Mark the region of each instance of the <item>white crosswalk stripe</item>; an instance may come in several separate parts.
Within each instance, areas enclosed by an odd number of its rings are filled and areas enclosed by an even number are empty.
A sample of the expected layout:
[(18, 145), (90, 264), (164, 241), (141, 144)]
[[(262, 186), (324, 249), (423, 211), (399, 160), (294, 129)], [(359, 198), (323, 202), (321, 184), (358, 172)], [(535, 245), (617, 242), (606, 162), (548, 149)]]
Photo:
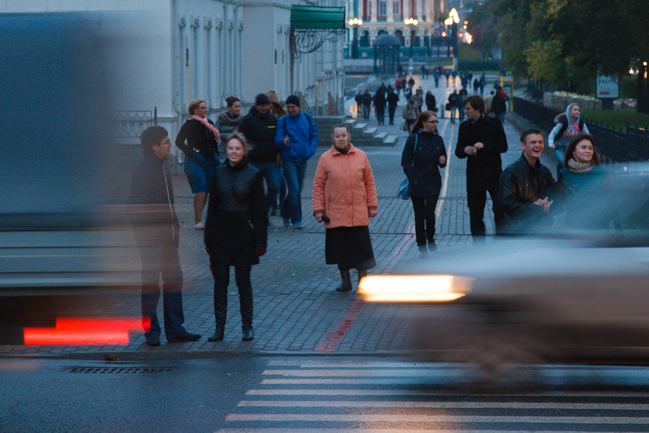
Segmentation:
[[(370, 433), (473, 432), (477, 433), (534, 431), (573, 432), (587, 430), (597, 426), (606, 430), (649, 431), (649, 395), (641, 392), (553, 391), (546, 390), (528, 393), (474, 393), (464, 394), (460, 391), (429, 389), (442, 377), (448, 383), (463, 377), (475, 377), (475, 372), (461, 364), (447, 364), (377, 361), (270, 360), (258, 388), (246, 390), (245, 397), (224, 419), (229, 428), (220, 429), (216, 433), (322, 433), (345, 432)], [(649, 378), (649, 371), (644, 369), (587, 367), (550, 366), (536, 369), (546, 378), (558, 380), (568, 376), (579, 379), (596, 378), (602, 381), (624, 377)]]

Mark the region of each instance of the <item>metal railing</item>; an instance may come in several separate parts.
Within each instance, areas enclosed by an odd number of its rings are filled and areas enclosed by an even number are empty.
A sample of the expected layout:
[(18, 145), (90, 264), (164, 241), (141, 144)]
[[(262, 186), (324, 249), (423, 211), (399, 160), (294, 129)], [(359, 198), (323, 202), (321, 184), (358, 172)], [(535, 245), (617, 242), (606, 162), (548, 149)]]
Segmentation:
[(113, 111), (113, 131), (115, 138), (138, 138), (143, 131), (150, 126), (157, 125), (157, 106), (152, 110), (131, 110)]
[[(615, 125), (611, 126), (595, 120), (584, 118), (590, 133), (595, 139), (599, 153), (607, 160), (615, 162), (644, 161), (649, 160), (649, 132), (647, 123), (641, 129), (637, 123), (632, 127), (628, 121), (625, 130), (624, 126), (617, 129)], [(514, 112), (521, 116), (526, 118), (542, 128), (547, 133), (553, 129), (555, 125), (554, 119), (559, 113), (551, 108), (514, 96)]]

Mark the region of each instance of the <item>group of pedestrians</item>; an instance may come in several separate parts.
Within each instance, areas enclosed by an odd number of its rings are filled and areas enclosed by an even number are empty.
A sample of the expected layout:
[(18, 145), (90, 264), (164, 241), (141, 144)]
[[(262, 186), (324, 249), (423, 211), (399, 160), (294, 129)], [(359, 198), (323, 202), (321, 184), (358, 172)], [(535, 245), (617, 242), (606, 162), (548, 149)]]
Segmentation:
[[(488, 192), (492, 201), (496, 235), (529, 234), (552, 225), (552, 216), (565, 211), (569, 221), (580, 223), (589, 212), (589, 204), (604, 190), (606, 175), (596, 151), (593, 137), (588, 134), (584, 124), (579, 121), (579, 109), (572, 103), (567, 109), (566, 118), (558, 118), (550, 139), (567, 143), (560, 163), (557, 181), (539, 159), (544, 149), (544, 140), (541, 131), (533, 129), (525, 131), (520, 137), (521, 157), (503, 171), (501, 154), (508, 151), (508, 145), (502, 122), (485, 114), (485, 100), (480, 95), (471, 95), (463, 101), (467, 119), (460, 124), (454, 156), (467, 160), (466, 173), (467, 203), (469, 208), (471, 232), (474, 244), (484, 243), (486, 233), (484, 219), (484, 212)], [(409, 193), (415, 215), (416, 241), (421, 259), (426, 258), (429, 252), (435, 250), (435, 210), (442, 184), (439, 168), (446, 165), (446, 152), (443, 140), (437, 131), (438, 117), (431, 111), (424, 111), (419, 116), (403, 149), (401, 165), (408, 179)]]
[[(227, 313), (227, 291), (230, 275), (230, 267), (234, 267), (241, 307), (242, 339), (248, 341), (254, 339), (251, 269), (266, 252), (268, 219), (279, 190), (279, 157), (288, 188), (288, 192), (281, 209), (284, 225), (302, 229), (301, 192), (307, 161), (316, 151), (318, 132), (311, 115), (300, 110), (300, 99), (293, 94), (286, 99), (286, 114), (277, 119), (283, 108), (275, 93), (258, 94), (247, 116), (240, 115), (241, 104), (237, 98), (227, 98), (228, 110), (219, 116), (220, 132), (208, 117), (206, 102), (197, 98), (188, 105), (188, 113), (191, 117), (182, 126), (174, 142), (184, 154), (184, 169), (194, 196), (195, 229), (204, 229), (204, 241), (214, 282), (215, 333), (207, 340), (215, 342), (223, 339)], [(159, 346), (161, 330), (156, 312), (160, 295), (159, 280), (163, 281), (164, 331), (169, 342), (197, 341), (202, 336), (185, 331), (182, 301), (183, 276), (178, 254), (179, 238), (179, 223), (175, 212), (172, 180), (165, 168), (165, 159), (170, 156), (172, 144), (167, 130), (159, 125), (144, 130), (140, 138), (144, 156), (133, 175), (128, 203), (131, 207), (131, 223), (140, 253), (142, 265), (142, 312), (147, 346)], [(205, 225), (200, 222), (209, 192), (209, 201)], [(226, 154), (224, 162), (219, 164), (219, 149)], [(222, 140), (222, 133), (226, 129), (229, 134)], [(264, 178), (267, 186), (264, 192)]]

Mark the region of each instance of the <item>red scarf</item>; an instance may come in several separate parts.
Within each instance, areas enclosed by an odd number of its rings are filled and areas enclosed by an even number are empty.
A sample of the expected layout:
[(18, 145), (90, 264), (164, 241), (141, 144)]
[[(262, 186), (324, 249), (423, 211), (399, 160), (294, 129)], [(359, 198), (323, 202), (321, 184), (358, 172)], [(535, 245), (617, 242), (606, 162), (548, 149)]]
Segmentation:
[(220, 136), (219, 132), (213, 125), (208, 122), (206, 118), (203, 118), (197, 115), (192, 115), (192, 119), (199, 121), (201, 123), (213, 133), (215, 137), (217, 142), (220, 142)]

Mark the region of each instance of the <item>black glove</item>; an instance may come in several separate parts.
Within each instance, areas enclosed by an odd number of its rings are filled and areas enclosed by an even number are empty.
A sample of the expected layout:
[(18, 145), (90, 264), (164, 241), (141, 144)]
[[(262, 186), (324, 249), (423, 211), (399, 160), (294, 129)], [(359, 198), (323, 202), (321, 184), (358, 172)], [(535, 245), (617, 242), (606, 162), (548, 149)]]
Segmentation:
[(258, 258), (266, 254), (267, 250), (267, 248), (262, 246), (255, 246), (255, 254), (257, 258)]

